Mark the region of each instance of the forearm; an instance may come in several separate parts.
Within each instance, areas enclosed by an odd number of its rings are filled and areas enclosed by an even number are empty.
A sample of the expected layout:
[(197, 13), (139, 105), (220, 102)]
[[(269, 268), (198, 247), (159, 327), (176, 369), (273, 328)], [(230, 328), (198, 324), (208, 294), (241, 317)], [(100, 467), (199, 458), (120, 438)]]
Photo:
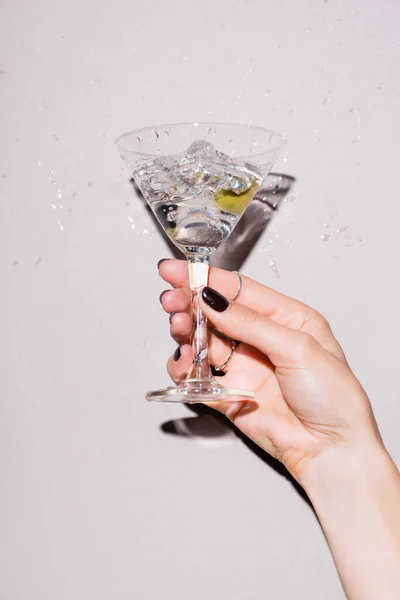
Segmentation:
[(382, 446), (375, 441), (350, 451), (332, 450), (330, 454), (317, 459), (310, 466), (302, 482), (314, 506), (326, 536), (345, 591), (349, 600), (398, 600), (400, 596), (400, 475), (393, 462)]

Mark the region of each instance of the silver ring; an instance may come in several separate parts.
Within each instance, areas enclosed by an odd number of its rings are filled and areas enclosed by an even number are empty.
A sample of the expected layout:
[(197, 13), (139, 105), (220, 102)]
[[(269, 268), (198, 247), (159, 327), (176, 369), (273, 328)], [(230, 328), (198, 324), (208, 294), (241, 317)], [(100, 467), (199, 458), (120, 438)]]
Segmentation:
[(233, 271), (238, 277), (239, 282), (238, 285), (238, 289), (235, 295), (232, 299), (232, 301), (236, 300), (240, 293), (242, 289), (243, 283), (241, 275), (238, 271)]
[(228, 364), (238, 344), (233, 340), (231, 340), (231, 349), (226, 359), (223, 364), (219, 367), (215, 367), (215, 370), (221, 372)]

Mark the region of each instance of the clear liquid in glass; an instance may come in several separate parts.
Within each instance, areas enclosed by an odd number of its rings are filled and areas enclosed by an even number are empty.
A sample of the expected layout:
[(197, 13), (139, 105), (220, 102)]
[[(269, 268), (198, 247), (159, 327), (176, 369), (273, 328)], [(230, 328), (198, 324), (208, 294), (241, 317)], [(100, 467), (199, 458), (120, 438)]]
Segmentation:
[(192, 143), (186, 151), (174, 156), (139, 159), (133, 167), (133, 174), (142, 192), (163, 228), (177, 247), (187, 254), (211, 254), (230, 234), (259, 189), (263, 180), (260, 170), (256, 166), (243, 161), (237, 161), (218, 151), (208, 142), (199, 140)]

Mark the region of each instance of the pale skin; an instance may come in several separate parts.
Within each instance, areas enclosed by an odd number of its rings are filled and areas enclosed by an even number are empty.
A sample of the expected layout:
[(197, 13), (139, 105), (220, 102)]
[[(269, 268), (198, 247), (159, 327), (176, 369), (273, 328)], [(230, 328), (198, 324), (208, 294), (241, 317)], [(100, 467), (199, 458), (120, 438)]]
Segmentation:
[[(309, 306), (274, 291), (251, 279), (243, 277), (243, 287), (236, 301), (232, 301), (238, 286), (237, 275), (220, 269), (210, 269), (209, 285), (230, 301), (223, 313), (215, 311), (202, 300), (201, 305), (213, 328), (230, 338), (241, 341), (225, 370), (227, 376), (220, 378), (221, 385), (238, 389), (250, 389), (256, 393), (255, 401), (216, 404), (212, 406), (225, 414), (240, 430), (268, 453), (282, 462), (307, 493), (315, 509), (325, 533), (347, 597), (352, 600), (398, 600), (400, 596), (400, 474), (384, 446), (366, 393), (348, 365), (346, 358), (326, 319)], [(161, 302), (165, 311), (171, 315), (171, 335), (180, 344), (180, 359), (168, 359), (168, 371), (174, 382), (180, 382), (192, 363), (192, 349), (189, 343), (192, 327), (187, 267), (185, 261), (169, 260), (161, 263), (158, 274), (174, 288), (162, 295)], [(211, 334), (209, 352), (211, 365), (221, 365), (231, 349), (229, 343)]]

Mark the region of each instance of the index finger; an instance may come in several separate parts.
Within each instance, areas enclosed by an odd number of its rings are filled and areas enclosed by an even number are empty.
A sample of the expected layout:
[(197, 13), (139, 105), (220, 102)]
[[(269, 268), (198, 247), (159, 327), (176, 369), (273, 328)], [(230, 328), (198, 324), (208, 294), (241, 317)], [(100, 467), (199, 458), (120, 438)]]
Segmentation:
[[(265, 286), (246, 276), (241, 276), (243, 284), (240, 293), (240, 303), (284, 325), (297, 329), (304, 323), (308, 315), (315, 311), (301, 302)], [(187, 262), (183, 260), (170, 259), (162, 262), (159, 267), (159, 273), (161, 277), (175, 287), (189, 287)], [(232, 300), (238, 291), (238, 274), (214, 267), (210, 267), (209, 286), (219, 290), (227, 299)]]
[[(326, 349), (342, 361), (346, 360), (342, 349), (334, 336), (326, 319), (315, 310), (302, 302), (289, 297), (250, 278), (241, 275), (243, 284), (238, 299), (240, 303), (278, 323), (291, 329), (303, 331), (311, 335)], [(209, 286), (220, 291), (228, 300), (232, 300), (238, 292), (238, 274), (218, 268), (211, 267), (209, 274)], [(161, 277), (175, 287), (189, 287), (187, 262), (183, 260), (172, 259), (162, 261), (159, 266), (159, 273)]]

